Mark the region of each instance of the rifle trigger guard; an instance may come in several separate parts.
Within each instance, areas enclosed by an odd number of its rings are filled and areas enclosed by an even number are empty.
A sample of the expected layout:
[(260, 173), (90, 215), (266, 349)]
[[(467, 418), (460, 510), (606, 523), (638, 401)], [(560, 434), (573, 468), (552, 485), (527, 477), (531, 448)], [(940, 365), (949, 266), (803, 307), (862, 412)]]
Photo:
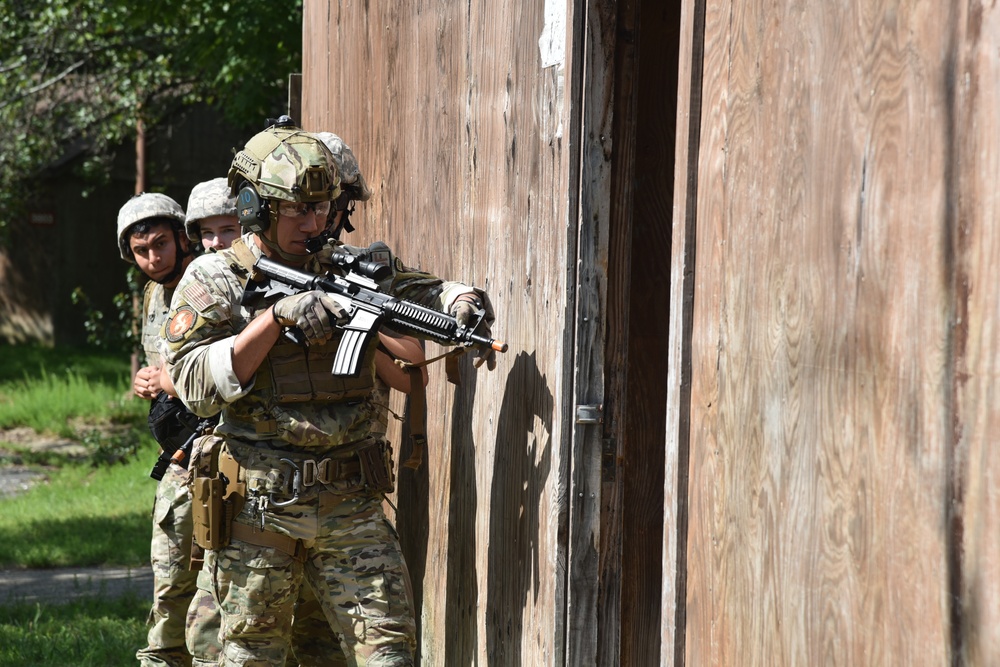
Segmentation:
[(291, 491), (292, 489), (292, 497), (285, 501), (281, 501), (275, 500), (273, 491), (269, 493), (268, 498), (270, 504), (280, 507), (284, 507), (292, 504), (298, 501), (302, 483), (302, 472), (299, 466), (294, 462), (286, 457), (279, 460), (287, 464), (293, 469)]

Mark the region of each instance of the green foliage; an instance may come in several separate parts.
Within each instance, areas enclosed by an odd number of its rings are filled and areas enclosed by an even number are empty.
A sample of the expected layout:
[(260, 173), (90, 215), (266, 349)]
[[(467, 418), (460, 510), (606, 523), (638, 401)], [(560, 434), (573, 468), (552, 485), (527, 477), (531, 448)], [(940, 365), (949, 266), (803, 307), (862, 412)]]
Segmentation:
[(209, 0), (165, 0), (154, 3), (138, 3), (127, 0), (0, 0), (0, 125), (0, 208), (9, 214), (0, 220), (0, 231), (11, 217), (22, 211), (41, 170), (82, 149), (90, 156), (83, 170), (96, 177), (104, 176), (111, 149), (134, 136), (138, 118), (151, 127), (180, 105), (205, 102), (219, 106), (233, 123), (256, 125), (283, 100), (288, 74), (301, 68), (301, 0), (286, 3), (263, 0), (245, 0), (239, 4)]
[(128, 291), (119, 293), (113, 299), (116, 316), (112, 319), (106, 317), (104, 312), (93, 307), (89, 298), (82, 288), (78, 287), (71, 293), (72, 304), (82, 307), (84, 311), (83, 320), (89, 344), (100, 350), (120, 353), (127, 356), (139, 350), (141, 341), (139, 330), (142, 324), (136, 322), (133, 316), (133, 301), (141, 302), (143, 294), (142, 273), (136, 266), (130, 264), (126, 274)]
[(103, 596), (87, 597), (62, 605), (14, 604), (0, 608), (0, 667), (22, 667), (27, 664), (36, 667), (60, 667), (70, 664), (80, 667), (105, 667), (135, 665), (135, 649), (145, 644), (145, 618), (150, 602), (133, 593), (114, 599)]

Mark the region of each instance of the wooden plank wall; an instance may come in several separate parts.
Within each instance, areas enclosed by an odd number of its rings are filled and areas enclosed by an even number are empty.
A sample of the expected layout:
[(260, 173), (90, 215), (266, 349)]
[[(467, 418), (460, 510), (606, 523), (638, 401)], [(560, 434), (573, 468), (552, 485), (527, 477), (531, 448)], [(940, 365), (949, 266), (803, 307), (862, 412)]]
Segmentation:
[[(498, 318), (494, 333), (511, 344), (495, 372), (473, 371), (469, 358), (463, 359), (460, 388), (447, 383), (441, 365), (432, 367), (427, 400), (429, 450), (417, 473), (402, 469), (397, 486), (398, 523), (420, 608), (421, 664), (556, 665), (564, 649), (565, 589), (569, 429), (563, 425), (569, 398), (573, 326), (575, 206), (569, 206), (570, 174), (579, 172), (579, 157), (572, 161), (566, 93), (569, 52), (562, 46), (569, 17), (565, 3), (452, 3), (441, 0), (371, 3), (306, 0), (304, 10), (303, 127), (337, 132), (353, 147), (375, 195), (353, 218), (358, 229), (347, 241), (361, 244), (384, 238), (407, 263), (449, 277), (461, 278), (489, 290)], [(441, 349), (428, 343), (429, 356)]]
[[(690, 665), (991, 665), (1000, 663), (1000, 549), (998, 511), (1000, 404), (995, 387), (1000, 360), (998, 182), (1000, 178), (1000, 8), (995, 3), (898, 0), (838, 3), (821, 0), (707, 0), (686, 13), (687, 40), (697, 34), (698, 9), (704, 10), (704, 64), (688, 58), (689, 76), (701, 85), (699, 131), (695, 188), (679, 168), (676, 191), (695, 195), (696, 224), (686, 236), (684, 200), (675, 212), (674, 304), (693, 298), (689, 328), (678, 309), (673, 332), (688, 333), (691, 371), (689, 412), (671, 417), (672, 429), (690, 420), (689, 516), (683, 661)], [(692, 105), (681, 102), (680, 128), (690, 127)], [(669, 435), (668, 450), (685, 433)]]

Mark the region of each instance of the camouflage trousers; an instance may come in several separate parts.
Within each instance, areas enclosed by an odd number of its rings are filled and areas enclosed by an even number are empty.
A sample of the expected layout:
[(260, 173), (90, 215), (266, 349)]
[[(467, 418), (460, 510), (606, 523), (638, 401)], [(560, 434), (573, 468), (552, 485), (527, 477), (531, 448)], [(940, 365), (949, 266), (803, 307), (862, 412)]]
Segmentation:
[(206, 552), (203, 568), (197, 575), (197, 589), (187, 612), (186, 646), (192, 657), (191, 667), (216, 667), (221, 651), (221, 642), (219, 638), (219, 631), (221, 627), (221, 615), (212, 593), (210, 570), (210, 562), (213, 552)]
[(148, 618), (147, 646), (137, 652), (136, 656), (141, 667), (177, 667), (191, 665), (191, 657), (185, 646), (185, 625), (187, 611), (195, 592), (197, 573), (189, 569), (193, 530), (190, 496), (187, 485), (187, 471), (171, 464), (157, 486), (153, 510), (153, 525), (150, 555), (154, 578), (154, 599)]
[(322, 612), (342, 634), (348, 663), (376, 667), (412, 665), (416, 638), (409, 579), (396, 534), (383, 513), (380, 498), (364, 494), (342, 495), (315, 493), (285, 507), (271, 505), (261, 514), (255, 513), (250, 502), (236, 520), (252, 525), (264, 524), (266, 530), (283, 534), (302, 541), (298, 558), (272, 547), (258, 546), (234, 539), (228, 547), (215, 551), (211, 568), (216, 596), (221, 603), (223, 648), (219, 666), (283, 667), (289, 648), (297, 602), (304, 584), (313, 590)]
[[(291, 642), (291, 655), (287, 658), (285, 667), (345, 667), (349, 664), (341, 642), (342, 634), (333, 630), (310, 586), (303, 585), (295, 606)], [(218, 662), (221, 652), (219, 633), (221, 626), (221, 613), (214, 599), (211, 573), (214, 567), (215, 551), (208, 551), (205, 555), (205, 564), (197, 579), (197, 591), (188, 612), (187, 647), (192, 656), (192, 667), (214, 667)]]

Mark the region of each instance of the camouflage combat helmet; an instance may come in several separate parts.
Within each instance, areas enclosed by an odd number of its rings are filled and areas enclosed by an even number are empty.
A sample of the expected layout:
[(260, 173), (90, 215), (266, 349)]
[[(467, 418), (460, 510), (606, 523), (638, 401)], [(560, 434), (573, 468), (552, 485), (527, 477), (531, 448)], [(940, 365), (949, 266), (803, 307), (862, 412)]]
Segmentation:
[(232, 194), (236, 195), (244, 181), (249, 182), (256, 190), (260, 199), (273, 199), (298, 202), (315, 202), (333, 200), (340, 195), (340, 180), (330, 151), (315, 135), (290, 125), (273, 125), (250, 139), (244, 148), (236, 154), (228, 174), (228, 183)]
[(158, 193), (144, 193), (131, 197), (120, 209), (117, 220), (117, 235), (119, 248), (122, 259), (134, 263), (126, 233), (132, 225), (142, 221), (154, 218), (163, 218), (174, 221), (180, 225), (185, 223), (185, 215), (183, 209), (175, 200), (166, 195)]
[(197, 184), (193, 189), (188, 200), (185, 230), (189, 239), (196, 243), (200, 241), (199, 223), (203, 220), (215, 216), (236, 216), (236, 198), (232, 194), (226, 178), (220, 177)]
[(338, 136), (330, 132), (320, 132), (316, 134), (331, 152), (341, 180), (340, 183), (343, 193), (339, 199), (366, 201), (371, 198), (372, 192), (368, 187), (360, 170), (357, 160), (350, 147)]

